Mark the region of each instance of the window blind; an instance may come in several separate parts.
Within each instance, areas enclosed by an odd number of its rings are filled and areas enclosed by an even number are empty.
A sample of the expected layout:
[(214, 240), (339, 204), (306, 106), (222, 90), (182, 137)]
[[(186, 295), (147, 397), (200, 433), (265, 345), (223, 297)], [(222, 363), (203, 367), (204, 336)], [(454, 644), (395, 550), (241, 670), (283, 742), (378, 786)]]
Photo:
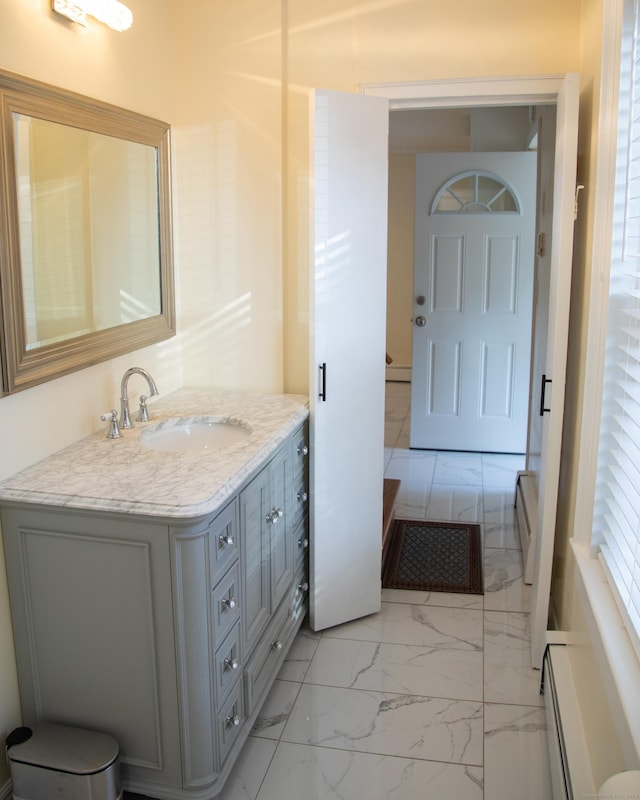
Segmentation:
[(637, 652), (640, 658), (640, 93), (639, 0), (630, 0), (625, 6), (625, 18), (622, 37), (616, 182), (613, 216), (613, 235), (609, 285), (609, 306), (595, 503), (593, 542), (601, 557)]

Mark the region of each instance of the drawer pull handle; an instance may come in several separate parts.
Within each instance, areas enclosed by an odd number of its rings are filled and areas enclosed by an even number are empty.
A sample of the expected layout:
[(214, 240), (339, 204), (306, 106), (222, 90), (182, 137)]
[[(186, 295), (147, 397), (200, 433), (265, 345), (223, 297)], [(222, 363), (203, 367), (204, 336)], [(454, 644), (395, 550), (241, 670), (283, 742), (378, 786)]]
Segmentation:
[(284, 513), (283, 509), (279, 508), (274, 508), (266, 517), (266, 521), (274, 525), (283, 517)]
[(240, 666), (240, 661), (236, 656), (231, 658), (224, 658), (224, 665), (226, 669), (237, 670)]
[(308, 498), (308, 496), (307, 492), (299, 492), (298, 491), (297, 496), (298, 501), (302, 502), (306, 502)]
[(276, 651), (281, 651), (283, 646), (281, 641), (277, 640), (276, 640), (271, 643), (271, 648)]
[(306, 537), (298, 539), (298, 545), (299, 547), (304, 549), (308, 549), (309, 545), (309, 539)]
[(219, 542), (222, 547), (228, 546), (232, 546), (234, 543), (234, 537), (230, 534), (225, 535), (219, 535)]
[(241, 722), (240, 717), (236, 714), (232, 715), (226, 716), (225, 723), (227, 727), (238, 727)]
[(303, 456), (307, 456), (309, 452), (309, 450), (307, 445), (302, 445), (304, 446), (298, 446), (297, 449), (297, 454)]
[(237, 605), (237, 601), (236, 597), (232, 596), (228, 598), (222, 598), (221, 603), (223, 610), (227, 609), (235, 609)]

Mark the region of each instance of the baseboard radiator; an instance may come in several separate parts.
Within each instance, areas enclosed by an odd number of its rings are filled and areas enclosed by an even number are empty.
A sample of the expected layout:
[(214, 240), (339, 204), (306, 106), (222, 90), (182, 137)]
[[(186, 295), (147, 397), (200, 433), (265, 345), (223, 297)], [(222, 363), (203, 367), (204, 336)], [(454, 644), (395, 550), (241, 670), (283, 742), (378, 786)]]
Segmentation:
[(537, 525), (537, 491), (535, 477), (531, 472), (518, 472), (516, 486), (516, 496), (515, 501), (517, 521), (524, 565), (524, 580), (526, 584), (531, 584), (533, 579), (533, 566), (535, 549), (534, 545)]
[(578, 702), (566, 647), (559, 644), (550, 644), (547, 649), (544, 660), (543, 682), (551, 779), (554, 800), (580, 800), (595, 796), (590, 763), (582, 725)]

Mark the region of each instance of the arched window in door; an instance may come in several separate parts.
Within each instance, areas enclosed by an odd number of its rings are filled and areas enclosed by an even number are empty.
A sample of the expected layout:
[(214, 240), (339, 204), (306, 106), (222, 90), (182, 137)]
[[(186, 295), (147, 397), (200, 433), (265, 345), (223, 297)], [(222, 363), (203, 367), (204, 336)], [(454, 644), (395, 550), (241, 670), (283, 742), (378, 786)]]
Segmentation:
[(479, 214), (487, 213), (510, 214), (520, 214), (520, 207), (516, 195), (500, 177), (492, 173), (480, 171), (469, 171), (457, 175), (445, 183), (439, 190), (436, 195), (431, 208), (431, 214), (449, 214), (456, 213)]

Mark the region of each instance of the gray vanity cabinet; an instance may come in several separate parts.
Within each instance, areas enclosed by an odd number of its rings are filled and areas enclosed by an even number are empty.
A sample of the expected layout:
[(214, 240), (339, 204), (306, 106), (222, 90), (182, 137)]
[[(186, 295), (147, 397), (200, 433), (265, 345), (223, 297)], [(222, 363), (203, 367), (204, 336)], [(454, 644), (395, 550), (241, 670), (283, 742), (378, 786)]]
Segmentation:
[(297, 544), (307, 536), (306, 501), (296, 499), (298, 484), (306, 478), (306, 457), (296, 453), (300, 436), (306, 443), (306, 425), (285, 441), (263, 467), (215, 514), (193, 520), (165, 519), (5, 502), (0, 507), (24, 724), (43, 719), (109, 732), (120, 741), (125, 789), (166, 800), (211, 799), (218, 794), (251, 728), (304, 615), (306, 548)]
[(23, 719), (25, 726), (42, 719), (113, 733), (120, 743), (129, 780), (180, 786), (182, 781), (179, 699), (176, 689), (176, 645), (173, 621), (174, 607), (170, 583), (171, 563), (168, 527), (154, 520), (30, 505), (1, 508), (2, 525)]

